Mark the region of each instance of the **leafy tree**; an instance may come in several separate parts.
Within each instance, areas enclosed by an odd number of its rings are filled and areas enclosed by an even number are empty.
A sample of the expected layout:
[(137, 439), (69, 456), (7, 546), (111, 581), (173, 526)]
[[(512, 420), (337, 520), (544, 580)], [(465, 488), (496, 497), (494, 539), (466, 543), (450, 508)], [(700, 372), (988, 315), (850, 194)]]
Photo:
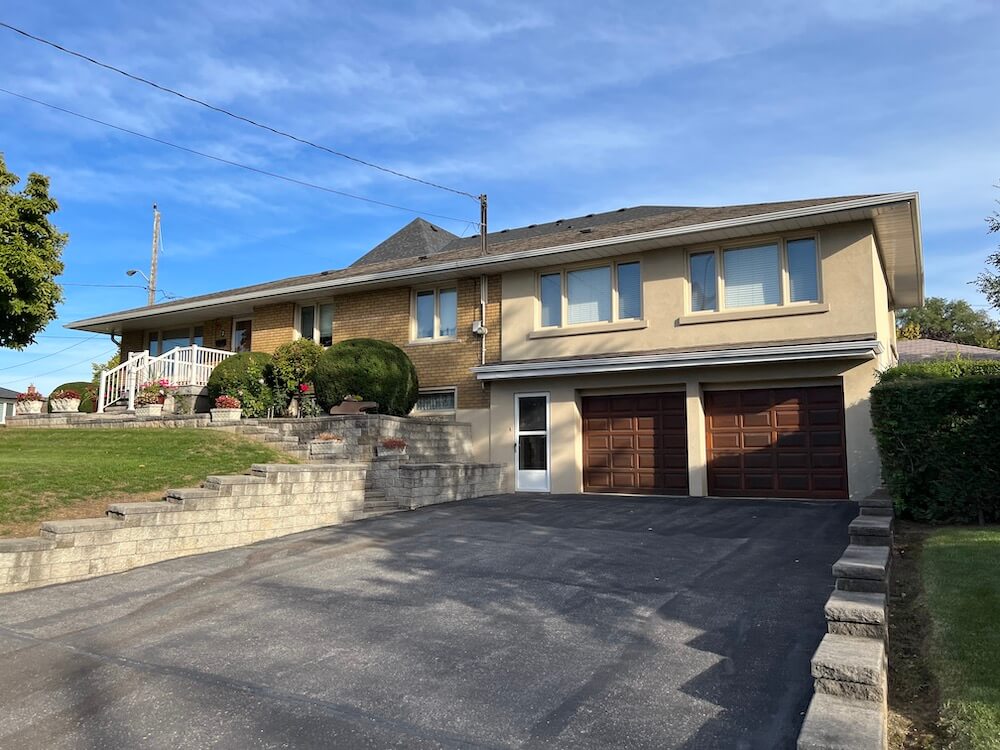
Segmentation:
[(924, 338), (992, 348), (1000, 348), (1000, 327), (987, 313), (973, 309), (967, 301), (958, 299), (950, 300), (940, 297), (931, 297), (926, 300), (923, 307), (903, 310), (897, 315), (897, 324), (901, 338)]
[(92, 382), (96, 388), (99, 385), (101, 372), (105, 370), (110, 370), (121, 364), (121, 356), (120, 351), (114, 354), (106, 363), (95, 362), (91, 363), (92, 373)]
[(21, 179), (8, 170), (2, 154), (0, 154), (0, 347), (21, 349), (33, 343), (35, 335), (56, 317), (56, 305), (62, 301), (62, 290), (54, 279), (64, 270), (60, 257), (68, 238), (51, 224), (48, 216), (58, 209), (56, 201), (48, 195), (49, 179), (41, 174), (31, 172), (22, 191), (14, 190)]
[[(1000, 273), (988, 269), (979, 274), (973, 284), (981, 293), (985, 295), (991, 306), (1000, 309)], [(986, 218), (989, 234), (1000, 233), (1000, 211), (995, 210), (992, 214)], [(987, 257), (987, 264), (1000, 272), (1000, 249)], [(1000, 199), (996, 203), (1000, 206)], [(994, 187), (1000, 188), (1000, 184)]]

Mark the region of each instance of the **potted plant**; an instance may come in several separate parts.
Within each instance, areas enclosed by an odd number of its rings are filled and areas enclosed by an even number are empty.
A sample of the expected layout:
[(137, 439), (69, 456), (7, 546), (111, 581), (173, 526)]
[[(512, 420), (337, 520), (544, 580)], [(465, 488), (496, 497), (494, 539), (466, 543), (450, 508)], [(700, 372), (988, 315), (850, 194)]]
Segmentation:
[(62, 389), (51, 393), (49, 399), (52, 413), (74, 413), (78, 411), (81, 401), (81, 394), (71, 389)]
[(216, 398), (214, 408), (210, 409), (212, 422), (236, 422), (240, 420), (242, 415), (242, 404), (240, 400), (232, 396), (226, 395), (221, 395)]
[(401, 438), (387, 438), (382, 440), (381, 444), (377, 449), (377, 456), (383, 456), (401, 455), (405, 454), (407, 444), (405, 440)]
[(40, 414), (44, 401), (44, 397), (36, 389), (33, 385), (29, 385), (28, 391), (18, 394), (15, 400), (17, 414)]
[(135, 416), (143, 418), (158, 417), (162, 415), (164, 401), (168, 393), (169, 383), (165, 380), (157, 380), (145, 383), (140, 386), (135, 398)]

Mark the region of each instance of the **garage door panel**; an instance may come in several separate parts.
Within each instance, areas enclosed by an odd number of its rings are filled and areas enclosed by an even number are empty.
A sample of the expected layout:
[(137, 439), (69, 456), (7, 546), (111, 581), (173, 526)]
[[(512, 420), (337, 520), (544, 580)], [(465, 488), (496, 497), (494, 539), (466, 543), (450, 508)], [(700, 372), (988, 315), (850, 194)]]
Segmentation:
[(713, 494), (754, 496), (838, 498), (847, 497), (847, 472), (842, 388), (836, 386), (710, 391), (705, 393), (705, 404), (709, 465), (709, 492)]
[(601, 492), (639, 492), (653, 494), (687, 494), (687, 431), (684, 393), (656, 393), (615, 396), (587, 397), (582, 399), (584, 438), (584, 490)]

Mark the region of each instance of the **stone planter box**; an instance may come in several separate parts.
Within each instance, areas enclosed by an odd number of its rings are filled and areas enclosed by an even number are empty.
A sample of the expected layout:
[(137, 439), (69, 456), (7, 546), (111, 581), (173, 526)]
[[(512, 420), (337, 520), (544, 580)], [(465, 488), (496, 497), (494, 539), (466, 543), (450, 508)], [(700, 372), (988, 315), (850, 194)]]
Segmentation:
[(31, 400), (29, 401), (20, 401), (16, 403), (16, 414), (20, 415), (25, 414), (40, 414), (44, 402), (36, 400)]
[(78, 411), (81, 401), (80, 399), (50, 399), (51, 411), (54, 413), (74, 413)]
[(135, 413), (136, 417), (144, 418), (159, 417), (162, 415), (163, 408), (163, 404), (150, 404), (146, 405), (137, 405), (135, 408)]
[(342, 440), (338, 441), (326, 440), (312, 440), (309, 444), (310, 455), (314, 457), (328, 457), (346, 455), (346, 443)]
[(242, 414), (241, 409), (237, 408), (213, 408), (210, 410), (212, 422), (236, 422), (240, 421)]
[(401, 456), (406, 454), (406, 447), (398, 448), (389, 448), (382, 446), (376, 446), (376, 455), (380, 457), (391, 456)]

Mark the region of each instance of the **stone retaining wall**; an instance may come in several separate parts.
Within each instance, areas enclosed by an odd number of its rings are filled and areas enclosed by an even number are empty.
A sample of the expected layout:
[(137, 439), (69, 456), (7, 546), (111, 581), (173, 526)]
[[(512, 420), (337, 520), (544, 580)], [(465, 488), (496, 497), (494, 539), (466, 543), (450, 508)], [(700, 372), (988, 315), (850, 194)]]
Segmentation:
[(398, 489), (386, 489), (387, 494), (391, 491), (396, 498), (399, 507), (413, 509), (436, 504), (499, 494), (504, 490), (503, 464), (477, 464), (437, 463), (433, 464), (400, 464), (398, 470)]
[(118, 572), (177, 557), (216, 551), (364, 517), (365, 469), (362, 465), (341, 464), (255, 465), (249, 475), (207, 477), (203, 487), (167, 491), (165, 501), (111, 504), (104, 518), (43, 522), (40, 537), (0, 541), (0, 592), (8, 592)]
[(887, 672), (886, 647), (888, 636), (887, 597), (890, 583), (889, 570), (893, 520), (891, 498), (883, 489), (860, 501), (861, 515), (849, 524), (850, 544), (834, 566), (835, 588), (824, 608), (828, 631), (810, 663), (816, 691), (806, 715), (798, 741), (798, 750), (884, 750), (887, 746)]

